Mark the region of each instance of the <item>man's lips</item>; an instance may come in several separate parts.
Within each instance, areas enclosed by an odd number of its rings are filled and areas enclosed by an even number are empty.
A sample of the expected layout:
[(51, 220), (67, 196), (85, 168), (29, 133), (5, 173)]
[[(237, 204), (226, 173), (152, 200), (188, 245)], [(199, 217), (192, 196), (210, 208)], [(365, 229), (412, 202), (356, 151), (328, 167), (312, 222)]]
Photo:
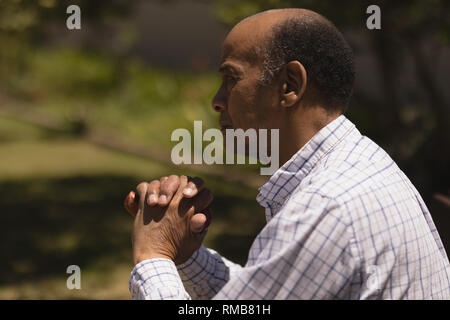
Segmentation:
[(230, 129), (234, 128), (229, 124), (225, 123), (220, 123), (221, 128), (222, 130), (226, 129)]

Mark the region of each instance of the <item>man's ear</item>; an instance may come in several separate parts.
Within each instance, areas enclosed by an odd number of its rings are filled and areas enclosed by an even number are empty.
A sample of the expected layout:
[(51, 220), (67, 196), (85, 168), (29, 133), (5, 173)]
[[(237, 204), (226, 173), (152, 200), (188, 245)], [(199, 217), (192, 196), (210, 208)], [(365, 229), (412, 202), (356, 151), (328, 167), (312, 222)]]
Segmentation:
[(307, 81), (307, 74), (305, 69), (303, 65), (298, 61), (292, 61), (284, 66), (282, 81), (281, 86), (280, 102), (281, 106), (286, 107), (291, 107), (295, 105), (303, 96), (306, 89)]

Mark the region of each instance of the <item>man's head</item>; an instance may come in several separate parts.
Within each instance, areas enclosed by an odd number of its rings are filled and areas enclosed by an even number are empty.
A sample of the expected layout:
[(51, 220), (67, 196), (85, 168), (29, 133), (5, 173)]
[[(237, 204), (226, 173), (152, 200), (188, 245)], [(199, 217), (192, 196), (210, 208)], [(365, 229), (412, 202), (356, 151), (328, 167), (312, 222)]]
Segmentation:
[(354, 76), (354, 64), (352, 52), (342, 35), (331, 22), (315, 12), (302, 9), (282, 9), (266, 11), (244, 19), (231, 30), (223, 44), (220, 71), (222, 75), (222, 84), (212, 102), (215, 110), (221, 113), (220, 122), (223, 127), (266, 129), (276, 128), (281, 130), (294, 120), (303, 117), (308, 117), (316, 110), (330, 114), (340, 114), (345, 110), (352, 91)]

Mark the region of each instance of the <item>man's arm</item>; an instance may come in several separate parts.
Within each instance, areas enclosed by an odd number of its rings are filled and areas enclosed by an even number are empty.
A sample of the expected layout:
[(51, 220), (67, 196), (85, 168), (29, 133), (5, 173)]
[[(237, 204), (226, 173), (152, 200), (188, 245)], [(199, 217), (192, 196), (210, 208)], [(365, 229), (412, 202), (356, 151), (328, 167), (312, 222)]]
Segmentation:
[(238, 264), (234, 263), (218, 254), (217, 252), (211, 249), (201, 246), (200, 249), (195, 252), (189, 260), (182, 264), (177, 266), (179, 274), (187, 291), (193, 299), (212, 299), (223, 287), (226, 283), (242, 270), (242, 266)]
[[(131, 202), (128, 196), (125, 204), (127, 209), (135, 218), (132, 240), (133, 244), (133, 258), (135, 266), (130, 281), (130, 290), (134, 298), (142, 299), (168, 299), (173, 298), (178, 299), (189, 298), (182, 285), (174, 263), (180, 264), (186, 261), (200, 246), (207, 231), (205, 223), (209, 212), (208, 208), (212, 200), (212, 193), (205, 188), (193, 199), (184, 199), (182, 192), (188, 184), (188, 177), (182, 176), (179, 180), (179, 188), (167, 207), (151, 206), (149, 202), (150, 187), (155, 181), (148, 183), (143, 182), (137, 186), (137, 195)], [(194, 216), (200, 216), (203, 226), (202, 230), (192, 230), (192, 224)]]
[(204, 300), (213, 298), (221, 289), (242, 267), (222, 257), (216, 251), (202, 247), (195, 252), (189, 260), (184, 263), (177, 266), (170, 260), (166, 259), (152, 259), (143, 261), (135, 266), (131, 274), (129, 285), (130, 293), (134, 299), (164, 299), (186, 300), (191, 299), (200, 299)]
[[(343, 208), (318, 195), (308, 206), (301, 205), (301, 198), (293, 207), (287, 206), (273, 218), (257, 237), (250, 251), (249, 260), (245, 267), (233, 264), (212, 250), (202, 247), (186, 262), (177, 266), (179, 276), (173, 264), (170, 272), (158, 263), (158, 270), (152, 265), (146, 265), (140, 275), (141, 279), (132, 276), (133, 290), (145, 298), (180, 299), (191, 298), (204, 299), (348, 299), (355, 296), (352, 290), (358, 290), (360, 262), (350, 225), (343, 217)], [(180, 280), (184, 282), (184, 288)]]
[(345, 209), (332, 200), (320, 195), (310, 196), (304, 194), (293, 198), (272, 218), (257, 237), (252, 246), (246, 266), (236, 273), (218, 293), (213, 299), (228, 299), (232, 300), (243, 299), (348, 299), (352, 297), (352, 290), (358, 288), (360, 262), (350, 222), (345, 218)]
[[(189, 299), (189, 293), (195, 299), (211, 299), (238, 269), (243, 267), (222, 257), (213, 250), (201, 247), (185, 262), (177, 266), (168, 259), (150, 259), (137, 264), (131, 275), (129, 285), (130, 291), (134, 299)], [(154, 180), (147, 184), (146, 193), (139, 189), (137, 197), (132, 191), (125, 200), (125, 207), (130, 214), (136, 217), (139, 206), (138, 199), (142, 198), (144, 202), (150, 206), (164, 207), (170, 202), (180, 186), (180, 180), (178, 176), (173, 175), (169, 177), (164, 177), (159, 180)], [(183, 189), (179, 188), (186, 199), (200, 197), (205, 188), (203, 180), (194, 176)], [(197, 232), (207, 229), (212, 217), (211, 211), (207, 208), (200, 213), (196, 212), (191, 219), (190, 227)], [(186, 288), (186, 292), (179, 277), (180, 276)]]
[(185, 290), (176, 268), (174, 262), (168, 259), (158, 258), (145, 260), (136, 265), (131, 274), (129, 284), (129, 289), (133, 299), (138, 300), (190, 300), (191, 298)]

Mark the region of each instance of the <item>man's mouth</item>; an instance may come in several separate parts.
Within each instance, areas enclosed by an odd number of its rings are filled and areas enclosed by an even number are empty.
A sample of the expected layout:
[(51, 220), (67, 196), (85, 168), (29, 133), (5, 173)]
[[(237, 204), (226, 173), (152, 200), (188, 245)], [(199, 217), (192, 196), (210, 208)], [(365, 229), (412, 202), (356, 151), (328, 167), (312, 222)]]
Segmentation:
[(221, 129), (222, 130), (229, 129), (233, 129), (233, 126), (230, 125), (225, 123), (220, 123)]

